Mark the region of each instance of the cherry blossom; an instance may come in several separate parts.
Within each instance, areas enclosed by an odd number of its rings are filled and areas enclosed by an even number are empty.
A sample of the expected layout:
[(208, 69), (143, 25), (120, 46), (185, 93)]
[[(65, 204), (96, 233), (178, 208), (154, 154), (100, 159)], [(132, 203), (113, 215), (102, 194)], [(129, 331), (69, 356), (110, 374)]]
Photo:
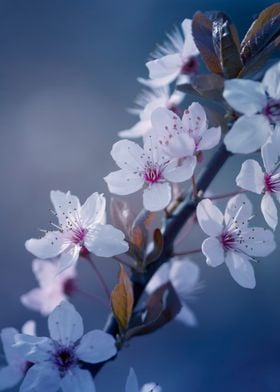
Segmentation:
[(154, 110), (159, 107), (164, 107), (176, 110), (177, 105), (183, 100), (184, 94), (177, 90), (170, 96), (170, 90), (168, 86), (164, 86), (160, 88), (152, 88), (149, 90), (144, 91), (142, 95), (137, 99), (138, 108), (129, 110), (130, 112), (139, 116), (139, 120), (132, 128), (119, 132), (119, 137), (131, 138), (135, 138), (143, 136), (152, 130), (151, 115)]
[(93, 193), (82, 206), (78, 198), (69, 192), (65, 193), (58, 191), (51, 191), (51, 198), (54, 208), (54, 213), (58, 220), (58, 225), (52, 224), (56, 230), (52, 231), (46, 231), (44, 237), (40, 239), (31, 239), (25, 242), (26, 249), (32, 253), (35, 257), (42, 259), (49, 259), (54, 258), (60, 255), (59, 262), (59, 267), (60, 271), (75, 265), (81, 252), (91, 252), (98, 256), (109, 257), (123, 253), (128, 250), (128, 245), (124, 240), (124, 234), (119, 230), (108, 224), (104, 224), (106, 217), (105, 212), (106, 202), (104, 196), (97, 193)]
[(84, 329), (82, 319), (80, 315), (70, 303), (64, 301), (49, 315), (48, 324), (50, 334), (50, 338), (44, 337), (33, 337), (23, 334), (16, 335), (16, 342), (15, 347), (21, 355), (23, 355), (27, 361), (34, 363), (27, 372), (19, 390), (21, 392), (45, 391), (52, 392), (56, 392), (61, 388), (63, 392), (91, 392), (95, 391), (94, 381), (89, 372), (81, 368), (81, 361), (94, 364), (107, 360), (116, 354), (115, 340), (112, 336), (100, 330), (94, 330), (88, 333), (83, 336)]
[(125, 388), (125, 392), (162, 392), (162, 388), (159, 385), (152, 382), (152, 383), (145, 384), (141, 389), (139, 385), (137, 377), (133, 368), (130, 368), (130, 370), (127, 379)]
[(233, 125), (231, 129), (224, 139), (225, 144), (228, 150), (234, 153), (250, 153), (259, 149), (267, 140), (273, 131), (273, 126), (280, 123), (280, 61), (273, 66), (266, 72), (262, 82), (242, 79), (234, 79), (225, 81), (224, 97), (231, 107), (238, 112), (244, 115), (239, 118)]
[(166, 154), (179, 158), (195, 154), (201, 151), (210, 149), (214, 147), (219, 143), (221, 136), (221, 127), (216, 127), (208, 128), (206, 113), (202, 106), (198, 103), (194, 102), (184, 112), (182, 119), (173, 112), (164, 108), (159, 108), (154, 111), (151, 119), (153, 128), (157, 134), (160, 143)]
[(251, 159), (245, 161), (242, 165), (241, 170), (236, 179), (237, 185), (247, 190), (263, 195), (261, 203), (261, 210), (265, 220), (274, 231), (278, 223), (278, 219), (277, 208), (273, 199), (273, 195), (280, 203), (280, 126), (278, 128), (271, 137), (264, 145), (261, 150), (262, 159), (265, 171), (263, 172), (261, 167), (257, 161)]
[(157, 51), (151, 56), (154, 58), (146, 63), (149, 73), (150, 80), (138, 79), (142, 83), (155, 87), (166, 85), (176, 80), (180, 74), (192, 75), (198, 69), (198, 63), (196, 57), (199, 53), (198, 49), (197, 49), (193, 39), (191, 27), (192, 19), (185, 19), (181, 25), (183, 35), (179, 29), (175, 29), (174, 32), (167, 36), (168, 40), (163, 45), (159, 46)]
[[(3, 346), (4, 352), (8, 365), (0, 369), (0, 390), (4, 390), (15, 386), (22, 380), (31, 364), (25, 359), (20, 356), (17, 351), (13, 346), (15, 342), (15, 337), (19, 332), (14, 328), (4, 328), (1, 332), (1, 338)], [(34, 321), (30, 320), (25, 323), (22, 328), (22, 332), (26, 334), (35, 336), (35, 325)]]
[(76, 287), (76, 272), (75, 267), (69, 267), (58, 275), (58, 261), (50, 261), (35, 259), (32, 264), (32, 268), (40, 287), (36, 288), (21, 296), (21, 301), (26, 307), (40, 312), (44, 316), (49, 314), (64, 300), (75, 293)]
[(112, 157), (120, 168), (120, 170), (111, 173), (107, 176), (104, 179), (108, 185), (110, 192), (120, 195), (126, 195), (134, 193), (144, 187), (143, 198), (144, 207), (148, 210), (153, 211), (158, 211), (163, 209), (171, 202), (171, 187), (169, 182), (182, 182), (188, 179), (192, 176), (195, 166), (196, 160), (192, 157), (188, 157), (179, 164), (177, 159), (172, 159), (163, 153), (150, 133), (144, 139), (144, 149), (134, 142), (127, 140), (123, 140), (119, 141), (113, 145), (111, 153)]
[(197, 326), (197, 318), (187, 304), (187, 302), (192, 297), (194, 293), (199, 287), (199, 279), (200, 271), (198, 266), (186, 258), (173, 258), (171, 261), (162, 265), (153, 276), (149, 282), (146, 288), (147, 293), (151, 294), (153, 292), (162, 285), (170, 281), (172, 284), (179, 298), (180, 298), (182, 307), (179, 313), (176, 317), (176, 320), (183, 322), (186, 326)]
[(254, 288), (256, 283), (255, 280), (254, 270), (250, 261), (255, 261), (255, 257), (264, 257), (269, 255), (276, 247), (272, 231), (259, 227), (248, 228), (248, 223), (252, 215), (252, 204), (245, 195), (241, 194), (230, 199), (226, 207), (224, 217), (220, 210), (208, 199), (204, 199), (198, 204), (197, 211), (197, 219), (203, 231), (211, 237), (204, 240), (202, 244), (202, 251), (206, 258), (207, 264), (213, 267), (218, 266), (225, 262), (233, 279), (241, 286), (247, 288)]

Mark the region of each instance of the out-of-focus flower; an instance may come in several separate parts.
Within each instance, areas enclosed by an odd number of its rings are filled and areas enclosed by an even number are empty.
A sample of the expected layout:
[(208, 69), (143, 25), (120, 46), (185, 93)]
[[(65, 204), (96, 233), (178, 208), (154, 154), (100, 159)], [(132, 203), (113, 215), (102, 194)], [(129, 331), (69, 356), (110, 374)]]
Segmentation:
[(71, 267), (58, 274), (58, 261), (50, 261), (35, 259), (32, 264), (32, 268), (40, 287), (36, 288), (21, 296), (21, 302), (28, 308), (41, 312), (42, 315), (48, 315), (63, 301), (75, 293), (76, 287), (76, 272), (75, 267)]
[(144, 138), (144, 149), (134, 142), (127, 140), (119, 141), (113, 145), (111, 153), (112, 157), (120, 168), (120, 170), (111, 173), (104, 178), (108, 185), (110, 192), (121, 195), (126, 195), (134, 193), (144, 187), (143, 200), (144, 207), (148, 210), (153, 211), (158, 211), (163, 209), (171, 202), (171, 187), (169, 182), (183, 182), (191, 177), (195, 168), (196, 160), (192, 157), (188, 157), (179, 164), (177, 159), (172, 159), (164, 154), (162, 150), (154, 140), (153, 136), (150, 134)]
[(141, 137), (148, 133), (152, 129), (151, 118), (151, 114), (156, 108), (163, 107), (170, 109), (176, 109), (177, 105), (183, 100), (184, 94), (176, 90), (171, 96), (169, 86), (164, 86), (160, 88), (152, 88), (149, 90), (145, 90), (141, 96), (136, 101), (138, 108), (129, 110), (134, 114), (139, 115), (139, 120), (132, 128), (119, 132), (120, 137), (130, 138), (134, 138)]
[(166, 154), (170, 156), (179, 158), (191, 155), (195, 153), (213, 148), (219, 143), (221, 136), (221, 127), (216, 127), (208, 128), (206, 113), (202, 106), (198, 103), (194, 102), (184, 112), (182, 120), (172, 111), (162, 108), (156, 109), (152, 114), (152, 125), (157, 135), (159, 142)]
[(58, 219), (58, 225), (52, 224), (58, 230), (50, 231), (46, 231), (44, 237), (40, 239), (29, 239), (25, 244), (27, 250), (40, 259), (50, 259), (59, 256), (59, 271), (75, 265), (81, 252), (91, 252), (98, 256), (109, 257), (123, 253), (128, 250), (128, 245), (124, 240), (124, 234), (119, 230), (108, 224), (104, 224), (106, 216), (105, 213), (106, 202), (104, 196), (97, 193), (93, 193), (82, 206), (78, 198), (69, 192), (65, 193), (60, 191), (51, 191), (51, 198), (54, 208), (54, 213)]
[(145, 384), (141, 389), (139, 385), (137, 377), (133, 368), (130, 368), (130, 370), (127, 379), (125, 388), (125, 392), (162, 392), (162, 388), (159, 385), (152, 382), (152, 383)]
[(198, 65), (196, 57), (199, 53), (193, 39), (191, 27), (192, 19), (186, 19), (181, 23), (182, 33), (177, 27), (172, 33), (167, 35), (167, 40), (164, 44), (159, 46), (157, 50), (152, 55), (152, 60), (146, 63), (149, 73), (149, 79), (147, 80), (140, 78), (137, 80), (149, 86), (158, 87), (166, 85), (176, 80), (180, 74), (184, 74), (191, 75), (196, 72)]
[(208, 199), (203, 200), (199, 203), (196, 211), (199, 224), (204, 232), (211, 236), (202, 242), (202, 251), (206, 258), (207, 264), (213, 267), (220, 265), (225, 262), (233, 279), (241, 286), (247, 288), (254, 288), (256, 283), (255, 279), (254, 270), (250, 261), (255, 261), (254, 257), (264, 257), (269, 255), (276, 247), (272, 231), (259, 227), (248, 228), (248, 223), (252, 215), (252, 204), (246, 196), (241, 194), (230, 199), (226, 207), (224, 216), (218, 208)]
[(27, 361), (34, 363), (27, 372), (19, 391), (22, 392), (45, 391), (56, 392), (61, 388), (63, 392), (94, 392), (95, 388), (93, 379), (88, 371), (81, 368), (80, 360), (82, 361), (93, 364), (107, 360), (116, 354), (116, 350), (115, 341), (111, 335), (99, 330), (94, 330), (88, 333), (83, 336), (84, 329), (82, 319), (80, 315), (70, 303), (66, 302), (62, 302), (50, 315), (48, 319), (48, 325), (50, 334), (50, 338), (44, 337), (32, 337), (27, 335), (21, 334), (16, 335), (16, 343), (14, 346), (20, 354), (24, 356)]
[(242, 165), (241, 170), (236, 179), (237, 185), (247, 190), (263, 195), (261, 203), (261, 210), (265, 220), (274, 231), (278, 223), (278, 218), (277, 209), (272, 196), (275, 196), (280, 203), (280, 126), (278, 128), (264, 145), (261, 150), (261, 154), (265, 171), (264, 173), (258, 162), (254, 160), (247, 160)]
[(259, 149), (267, 140), (273, 131), (273, 126), (280, 123), (280, 61), (267, 71), (262, 82), (242, 79), (234, 79), (225, 81), (224, 97), (231, 107), (238, 112), (244, 114), (234, 124), (229, 132), (225, 137), (224, 142), (228, 150), (234, 153), (250, 153)]
[[(5, 356), (7, 361), (8, 365), (0, 369), (0, 390), (3, 390), (11, 388), (17, 385), (22, 379), (25, 375), (31, 363), (24, 359), (13, 346), (15, 342), (15, 337), (19, 332), (14, 328), (4, 328), (1, 332), (1, 338)], [(22, 332), (26, 334), (35, 336), (35, 322), (31, 320), (25, 323), (22, 328)]]
[(197, 325), (197, 318), (187, 304), (187, 302), (199, 287), (199, 279), (200, 271), (198, 266), (186, 258), (173, 258), (169, 263), (164, 263), (154, 275), (148, 284), (146, 290), (149, 294), (153, 292), (162, 285), (170, 281), (172, 285), (177, 293), (182, 305), (182, 307), (179, 313), (176, 317), (177, 320), (182, 322), (188, 326), (193, 326)]

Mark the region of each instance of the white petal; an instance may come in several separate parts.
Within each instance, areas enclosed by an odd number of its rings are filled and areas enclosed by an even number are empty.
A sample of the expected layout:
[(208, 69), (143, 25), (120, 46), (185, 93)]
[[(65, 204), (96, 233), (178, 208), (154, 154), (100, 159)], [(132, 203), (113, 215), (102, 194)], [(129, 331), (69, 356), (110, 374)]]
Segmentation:
[(194, 102), (185, 110), (182, 118), (182, 122), (185, 130), (192, 132), (198, 135), (207, 128), (207, 120), (206, 113), (204, 109), (200, 103)]
[(51, 284), (52, 284), (54, 279), (57, 274), (57, 266), (55, 262), (51, 261), (36, 259), (32, 261), (32, 270), (38, 282), (41, 287), (47, 287)]
[(271, 195), (269, 192), (265, 192), (261, 202), (261, 210), (263, 214), (265, 220), (268, 225), (269, 226), (274, 230), (276, 229), (278, 222), (278, 217), (277, 208)]
[(25, 322), (21, 329), (23, 334), (31, 335), (32, 336), (36, 336), (36, 324), (34, 320), (27, 320), (29, 321)]
[(253, 289), (256, 284), (254, 270), (251, 264), (246, 256), (237, 252), (229, 251), (226, 256), (226, 260), (225, 261), (228, 268), (233, 279), (242, 287), (247, 288)]
[(208, 150), (213, 148), (220, 142), (221, 136), (221, 128), (219, 127), (213, 127), (208, 129), (207, 129), (202, 136), (196, 148), (197, 151)]
[(156, 183), (152, 184), (147, 188), (144, 190), (143, 195), (143, 204), (145, 209), (149, 211), (159, 211), (164, 209), (170, 203), (171, 199), (171, 188), (168, 182), (164, 183)]
[(28, 292), (20, 297), (21, 303), (27, 307), (33, 310), (38, 311), (44, 316), (49, 315), (61, 302), (63, 300), (67, 299), (66, 295), (62, 292), (63, 288), (59, 289), (55, 287), (51, 287), (48, 289), (42, 289), (36, 288)]
[(198, 221), (203, 231), (207, 234), (211, 236), (216, 236), (222, 233), (223, 225), (223, 215), (219, 209), (208, 199), (203, 199), (198, 205), (196, 211)]
[(266, 117), (262, 115), (252, 115), (250, 116), (243, 116), (238, 119), (234, 124), (231, 129), (226, 135), (224, 139), (224, 142), (228, 151), (235, 153), (251, 153), (259, 149), (267, 140), (271, 133), (271, 127)]
[(5, 328), (1, 330), (1, 338), (3, 346), (5, 356), (8, 363), (9, 364), (15, 364), (22, 361), (17, 352), (13, 346), (15, 342), (15, 337), (18, 333), (18, 332), (15, 328), (9, 327), (10, 328)]
[(147, 383), (149, 384), (145, 384), (141, 389), (140, 392), (162, 392), (162, 388), (157, 384), (153, 383)]
[(242, 235), (244, 242), (239, 246), (243, 251), (250, 256), (263, 257), (267, 256), (275, 250), (276, 246), (274, 239), (274, 236), (272, 231), (265, 228), (259, 227), (254, 227), (249, 229)]
[(90, 371), (80, 369), (77, 367), (70, 371), (72, 372), (69, 371), (61, 381), (61, 388), (63, 392), (94, 392), (96, 391), (94, 381), (92, 377), (89, 372)]
[(21, 369), (13, 366), (5, 366), (7, 367), (0, 368), (0, 391), (8, 389), (13, 387), (17, 385), (23, 377), (24, 375), (23, 371), (19, 370)]
[(80, 315), (76, 310), (73, 305), (66, 301), (63, 301), (60, 305), (56, 307), (54, 311), (49, 315), (48, 322), (48, 326), (51, 338), (66, 346), (76, 342), (76, 341), (82, 337), (84, 329), (82, 319)]
[(117, 164), (121, 169), (136, 171), (140, 171), (144, 166), (146, 161), (145, 154), (143, 150), (137, 143), (127, 140), (120, 140), (113, 145), (111, 152), (113, 158)]
[(105, 216), (106, 200), (104, 196), (95, 192), (90, 196), (82, 206), (80, 210), (80, 221), (83, 227), (86, 228), (91, 225), (98, 223), (106, 222), (105, 221), (106, 217)]
[(196, 165), (197, 160), (195, 156), (191, 157), (186, 157), (178, 167), (177, 162), (172, 162), (167, 165), (163, 172), (163, 175), (168, 181), (173, 182), (182, 182), (187, 180), (190, 179), (194, 172)]
[(145, 289), (148, 294), (150, 294), (156, 290), (158, 288), (165, 283), (169, 282), (170, 263), (165, 263), (161, 265), (161, 266), (152, 277), (149, 282)]
[(165, 85), (170, 83), (175, 80), (180, 73), (182, 65), (182, 59), (179, 53), (171, 54), (162, 57), (158, 59), (147, 62), (146, 65), (149, 71), (149, 75), (150, 79), (160, 79), (161, 81), (160, 85)]
[(19, 356), (23, 357), (28, 361), (34, 363), (38, 363), (44, 361), (48, 361), (54, 348), (52, 340), (46, 337), (39, 337), (30, 335), (20, 334), (15, 335), (15, 343), (13, 347), (17, 350)]
[(231, 222), (235, 220), (237, 221), (240, 227), (244, 227), (244, 225), (247, 225), (249, 219), (252, 217), (253, 213), (253, 205), (245, 194), (239, 194), (229, 199), (225, 211), (225, 222), (227, 225)]
[(94, 364), (97, 363), (102, 362), (114, 356), (117, 353), (115, 339), (111, 335), (100, 330), (93, 330), (83, 336), (76, 350), (76, 353), (79, 359), (86, 362)]
[(258, 162), (254, 160), (250, 159), (251, 160), (246, 160), (242, 165), (241, 169), (237, 177), (236, 178), (236, 184), (240, 187), (242, 188), (259, 194), (263, 191), (264, 187), (264, 174)]
[(140, 392), (138, 381), (134, 370), (135, 369), (131, 368), (130, 369), (127, 379), (125, 388), (125, 392)]
[(104, 178), (104, 179), (108, 186), (110, 192), (115, 194), (122, 195), (126, 195), (131, 194), (137, 191), (143, 187), (144, 180), (139, 174), (134, 172), (130, 170), (124, 170), (122, 169), (114, 172), (112, 172)]
[(261, 111), (266, 104), (267, 100), (265, 92), (263, 87), (261, 83), (256, 81), (240, 79), (225, 80), (225, 84), (223, 96), (232, 108), (239, 112), (247, 115), (251, 115)]
[(128, 138), (136, 138), (144, 136), (147, 133), (152, 129), (151, 125), (151, 121), (143, 120), (145, 121), (140, 120), (142, 121), (137, 122), (134, 126), (129, 129), (118, 132), (119, 137)]
[(262, 147), (261, 152), (264, 165), (266, 172), (269, 173), (273, 172), (276, 168), (279, 163), (280, 151), (280, 126), (278, 129), (276, 128), (271, 136), (268, 140)]
[(197, 325), (197, 319), (192, 310), (186, 305), (182, 304), (182, 307), (179, 313), (177, 314), (176, 319), (177, 320), (183, 323), (188, 326), (193, 327)]
[(173, 286), (179, 295), (183, 299), (187, 299), (192, 292), (195, 288), (198, 282), (200, 273), (199, 267), (194, 263), (186, 259), (187, 260), (181, 259), (174, 259), (171, 264), (170, 273), (170, 280)]
[(184, 59), (191, 56), (195, 56), (199, 54), (199, 52), (194, 42), (192, 34), (192, 20), (187, 18), (182, 22), (181, 26), (184, 34), (184, 45), (182, 53), (182, 55)]
[(206, 262), (209, 266), (216, 267), (220, 265), (224, 262), (224, 251), (222, 246), (220, 242), (217, 238), (211, 237), (206, 239), (205, 239), (202, 244), (202, 251), (203, 253), (206, 257)]
[(65, 271), (65, 270), (69, 268), (73, 269), (75, 266), (78, 260), (81, 248), (81, 246), (79, 245), (72, 245), (68, 247), (68, 249), (63, 252), (58, 260), (57, 273), (61, 273)]
[(60, 387), (60, 380), (59, 374), (56, 368), (46, 363), (41, 364), (37, 364), (33, 366), (29, 369), (19, 390), (19, 392), (50, 392), (57, 392)]
[(265, 74), (262, 83), (268, 93), (270, 97), (272, 97), (276, 99), (280, 99), (280, 62), (278, 62), (278, 63), (269, 68)]
[(67, 220), (67, 216), (69, 215), (69, 211), (78, 211), (79, 213), (80, 208), (80, 204), (79, 200), (76, 196), (71, 194), (70, 191), (66, 192), (66, 193), (59, 191), (51, 191), (50, 193), (50, 197), (57, 215), (59, 223), (63, 225), (65, 224)]
[(43, 259), (53, 258), (57, 256), (65, 250), (65, 246), (62, 233), (58, 231), (51, 231), (46, 233), (44, 237), (40, 239), (30, 239), (25, 242), (26, 249), (36, 257)]
[(111, 225), (105, 225), (97, 224), (94, 229), (88, 232), (85, 238), (85, 245), (88, 250), (98, 256), (105, 257), (110, 257), (124, 253), (128, 251), (128, 245), (126, 241), (124, 241), (125, 236), (122, 232)]

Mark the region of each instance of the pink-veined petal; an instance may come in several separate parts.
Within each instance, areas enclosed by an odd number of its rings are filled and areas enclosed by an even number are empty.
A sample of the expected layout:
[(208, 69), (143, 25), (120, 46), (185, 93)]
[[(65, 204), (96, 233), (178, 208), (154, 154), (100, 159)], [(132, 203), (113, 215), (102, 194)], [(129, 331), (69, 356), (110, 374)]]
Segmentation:
[(126, 195), (131, 194), (136, 192), (142, 188), (144, 183), (144, 179), (137, 173), (133, 172), (130, 170), (124, 170), (122, 169), (111, 173), (104, 178), (104, 179), (108, 186), (110, 192), (115, 194), (122, 195)]
[(167, 165), (163, 172), (163, 175), (166, 179), (167, 180), (171, 182), (183, 182), (191, 178), (194, 172), (196, 165), (197, 161), (196, 157), (192, 156), (194, 157), (188, 157), (184, 158), (184, 159), (180, 165), (174, 164), (174, 162)]
[(81, 207), (80, 212), (80, 221), (83, 227), (87, 227), (97, 223), (105, 223), (106, 217), (106, 211), (105, 213), (106, 205), (106, 200), (103, 194), (100, 194), (96, 192), (91, 195)]
[(66, 245), (65, 245), (62, 233), (59, 231), (50, 231), (45, 234), (43, 238), (37, 239), (30, 239), (25, 242), (26, 249), (36, 257), (43, 259), (53, 258), (61, 254), (64, 250)]
[(256, 81), (241, 79), (233, 79), (229, 80), (226, 80), (223, 95), (226, 100), (232, 108), (239, 112), (247, 115), (251, 115), (261, 111), (265, 107), (267, 100), (266, 94), (264, 89), (261, 83)]
[(261, 210), (263, 214), (265, 220), (268, 225), (269, 226), (274, 230), (276, 229), (278, 222), (278, 215), (277, 208), (273, 199), (270, 193), (269, 192), (265, 192), (261, 202)]
[(169, 183), (165, 182), (166, 183), (156, 183), (152, 184), (147, 188), (144, 190), (143, 195), (143, 204), (145, 209), (149, 211), (159, 211), (164, 209), (170, 203), (171, 199), (171, 188)]
[(117, 255), (122, 254), (128, 251), (128, 244), (124, 239), (125, 237), (122, 231), (116, 228), (111, 225), (103, 225), (99, 224), (94, 227), (94, 229), (88, 232), (85, 238), (85, 245), (88, 250), (98, 256), (105, 257), (111, 257)]
[(28, 371), (20, 387), (19, 392), (50, 392), (55, 392), (59, 391), (61, 379), (59, 375), (58, 371), (55, 367), (48, 363), (43, 363), (41, 364), (37, 364), (32, 366)]
[(200, 103), (194, 102), (185, 110), (182, 118), (182, 122), (185, 130), (191, 133), (193, 133), (199, 135), (200, 135), (202, 130), (203, 132), (207, 127), (207, 120), (206, 113), (204, 109)]
[(196, 211), (198, 221), (203, 231), (207, 234), (211, 236), (216, 236), (222, 233), (223, 225), (223, 215), (219, 209), (208, 199), (203, 199), (198, 205)]
[(77, 367), (70, 371), (72, 372), (69, 371), (61, 381), (61, 385), (62, 392), (94, 392), (96, 391), (94, 381), (91, 375), (88, 370), (84, 370)]
[(202, 244), (202, 251), (205, 256), (206, 256), (206, 262), (209, 266), (214, 267), (216, 267), (220, 265), (224, 262), (225, 257), (224, 256), (224, 251), (222, 246), (220, 242), (217, 238), (213, 237), (212, 237), (205, 239)]
[(248, 190), (254, 192), (258, 194), (261, 194), (264, 188), (264, 174), (258, 162), (254, 160), (250, 159), (248, 160), (247, 160), (242, 164), (241, 169), (237, 177), (236, 178), (236, 184), (240, 187), (246, 190)]
[(107, 360), (115, 355), (117, 351), (116, 348), (116, 344), (115, 340), (111, 335), (100, 330), (93, 330), (84, 335), (81, 340), (76, 350), (76, 353), (79, 359), (86, 362), (94, 364)]
[(242, 116), (235, 122), (230, 130), (226, 135), (224, 139), (224, 142), (228, 151), (235, 153), (242, 153), (246, 154), (251, 153), (259, 149), (266, 141), (270, 135), (272, 131), (271, 127), (266, 117), (262, 115), (252, 115), (250, 116)]
[(249, 288), (251, 289), (255, 288), (256, 283), (255, 278), (254, 270), (251, 264), (246, 256), (240, 253), (232, 251), (228, 251), (226, 257), (225, 261), (228, 268), (233, 279), (241, 286), (245, 288)]
[(57, 306), (53, 312), (49, 315), (48, 322), (48, 326), (51, 338), (56, 341), (63, 345), (67, 346), (73, 344), (82, 337), (84, 329), (83, 324), (82, 318), (73, 305), (66, 301), (64, 301), (59, 305)]

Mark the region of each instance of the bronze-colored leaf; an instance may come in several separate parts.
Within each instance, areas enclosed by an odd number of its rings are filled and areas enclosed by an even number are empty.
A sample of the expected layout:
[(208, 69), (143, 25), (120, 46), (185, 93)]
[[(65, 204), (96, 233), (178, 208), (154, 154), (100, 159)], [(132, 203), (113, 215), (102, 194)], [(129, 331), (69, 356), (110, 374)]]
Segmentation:
[(207, 98), (210, 99), (218, 100), (218, 101), (223, 99), (222, 95), (224, 86), (224, 79), (220, 75), (212, 74), (204, 74), (202, 75), (195, 75), (192, 79), (192, 85), (195, 90), (199, 92), (202, 96)]
[(134, 298), (132, 285), (129, 277), (124, 267), (120, 263), (120, 268), (118, 280), (118, 283), (113, 290), (111, 294), (111, 304), (113, 313), (118, 323), (119, 329), (121, 333), (126, 330), (129, 324), (130, 319), (133, 311)]
[(240, 44), (237, 30), (225, 13), (219, 12), (215, 17), (213, 21), (212, 27), (212, 31), (213, 43), (214, 49), (219, 59), (225, 78), (233, 78), (237, 76), (243, 66), (240, 55)]
[(204, 62), (209, 70), (210, 71), (216, 74), (223, 74), (222, 69), (218, 57), (216, 53), (213, 45), (212, 32), (212, 22), (209, 17), (199, 11), (195, 13), (195, 14), (192, 20), (192, 32), (195, 43), (197, 47)]
[(148, 299), (146, 305), (146, 315), (142, 324), (134, 326), (127, 331), (126, 335), (126, 339), (136, 336), (147, 334), (153, 332), (166, 324), (173, 319), (174, 319), (181, 309), (182, 306), (180, 301), (175, 290), (170, 282), (167, 282), (157, 289)]
[(135, 218), (133, 222), (132, 223), (131, 228), (129, 234), (130, 238), (130, 242), (136, 247), (138, 248), (142, 256), (145, 252), (148, 240), (149, 234), (149, 233), (148, 229), (154, 218), (155, 214), (151, 212), (144, 210), (142, 210)]
[(246, 34), (241, 44), (241, 56), (245, 64), (256, 55), (266, 48), (266, 46), (276, 38), (279, 36), (280, 28), (280, 2), (273, 4), (267, 8), (262, 11), (258, 17), (253, 23)]
[(159, 258), (162, 252), (164, 244), (164, 239), (160, 229), (157, 228), (154, 232), (153, 237), (153, 249), (148, 255), (145, 261), (146, 266), (147, 265), (153, 262)]

